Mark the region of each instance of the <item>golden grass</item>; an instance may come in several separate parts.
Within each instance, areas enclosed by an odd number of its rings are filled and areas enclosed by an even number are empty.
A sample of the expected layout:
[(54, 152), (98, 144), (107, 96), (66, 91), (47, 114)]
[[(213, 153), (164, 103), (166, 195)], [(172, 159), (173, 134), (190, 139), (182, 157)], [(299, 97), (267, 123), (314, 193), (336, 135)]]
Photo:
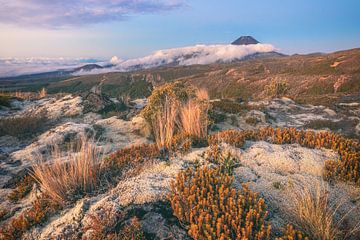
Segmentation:
[(165, 148), (170, 149), (171, 147), (172, 141), (175, 131), (178, 113), (178, 104), (175, 102), (170, 100), (169, 98), (165, 98), (165, 101), (161, 110), (157, 112), (153, 120), (153, 130), (155, 139), (158, 149), (161, 149)]
[(180, 125), (181, 131), (183, 131), (186, 135), (191, 136), (195, 136), (200, 138), (204, 138), (207, 136), (207, 132), (208, 120), (206, 116), (207, 115), (207, 111), (206, 106), (202, 106), (200, 103), (190, 100), (180, 108)]
[(46, 97), (47, 93), (46, 89), (44, 88), (42, 88), (38, 93), (38, 98), (40, 99)]
[(208, 101), (210, 99), (209, 96), (208, 91), (206, 89), (202, 89), (200, 88), (196, 90), (195, 94), (198, 100), (203, 101)]
[(346, 233), (343, 232), (341, 226), (351, 210), (341, 216), (338, 210), (342, 206), (342, 201), (337, 201), (333, 204), (330, 203), (329, 198), (328, 189), (322, 183), (317, 183), (311, 186), (305, 186), (299, 191), (292, 193), (292, 205), (289, 209), (290, 214), (293, 216), (294, 222), (300, 230), (312, 239), (328, 240), (337, 239), (345, 239), (357, 231), (359, 227), (358, 224), (352, 229), (347, 229)]
[(50, 162), (45, 162), (41, 160), (34, 164), (33, 169), (33, 176), (39, 184), (43, 192), (47, 195), (55, 202), (63, 206), (67, 201), (72, 199), (79, 195), (93, 191), (98, 186), (101, 163), (101, 158), (102, 154), (97, 150), (96, 146), (92, 140), (88, 140), (84, 137), (82, 137), (80, 143), (79, 152), (63, 156), (57, 146), (54, 147), (51, 155), (53, 160)]

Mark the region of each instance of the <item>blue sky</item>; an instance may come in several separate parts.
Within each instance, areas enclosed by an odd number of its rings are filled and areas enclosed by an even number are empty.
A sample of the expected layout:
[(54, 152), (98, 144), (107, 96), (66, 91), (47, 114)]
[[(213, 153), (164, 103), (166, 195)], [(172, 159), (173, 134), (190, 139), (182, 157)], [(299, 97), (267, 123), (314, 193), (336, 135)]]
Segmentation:
[(67, 0), (60, 1), (42, 0), (0, 0), (0, 57), (61, 57), (74, 58), (78, 57), (107, 59), (115, 55), (124, 59), (143, 56), (159, 49), (187, 46), (197, 44), (229, 43), (242, 35), (252, 35), (261, 42), (272, 44), (282, 52), (289, 53), (329, 52), (344, 49), (360, 47), (360, 0), (345, 0), (341, 1), (327, 0), (245, 0), (208, 0), (204, 1), (164, 0)]

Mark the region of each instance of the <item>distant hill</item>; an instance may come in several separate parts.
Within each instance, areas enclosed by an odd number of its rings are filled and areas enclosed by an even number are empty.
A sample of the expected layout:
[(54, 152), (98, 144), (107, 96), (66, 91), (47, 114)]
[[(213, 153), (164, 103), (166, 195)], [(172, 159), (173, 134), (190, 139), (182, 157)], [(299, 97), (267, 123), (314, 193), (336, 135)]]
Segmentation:
[(74, 69), (73, 72), (84, 71), (90, 71), (96, 69), (102, 69), (103, 67), (97, 64), (87, 64), (85, 65)]

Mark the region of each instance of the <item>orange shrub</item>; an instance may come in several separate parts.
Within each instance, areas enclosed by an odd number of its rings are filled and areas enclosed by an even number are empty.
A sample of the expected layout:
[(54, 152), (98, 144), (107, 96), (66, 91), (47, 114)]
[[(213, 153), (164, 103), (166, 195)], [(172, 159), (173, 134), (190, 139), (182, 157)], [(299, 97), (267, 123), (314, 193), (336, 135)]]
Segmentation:
[(233, 178), (217, 169), (204, 168), (200, 168), (196, 170), (189, 169), (179, 173), (175, 181), (171, 185), (171, 191), (169, 198), (175, 216), (187, 227), (189, 235), (195, 239), (269, 239), (270, 235), (270, 226), (266, 224), (265, 219), (267, 215), (264, 200), (260, 198), (244, 184), (242, 192), (231, 187)]

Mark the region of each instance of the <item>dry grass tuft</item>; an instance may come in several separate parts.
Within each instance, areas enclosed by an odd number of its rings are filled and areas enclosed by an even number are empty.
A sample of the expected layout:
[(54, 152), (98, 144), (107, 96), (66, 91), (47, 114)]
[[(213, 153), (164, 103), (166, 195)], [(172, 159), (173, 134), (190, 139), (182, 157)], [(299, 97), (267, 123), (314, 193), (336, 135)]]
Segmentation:
[(153, 120), (153, 130), (155, 139), (158, 149), (164, 149), (162, 148), (170, 149), (171, 147), (172, 141), (175, 131), (178, 113), (178, 104), (170, 99), (165, 97), (165, 101), (161, 110), (157, 112)]
[(203, 101), (208, 101), (210, 99), (209, 96), (208, 91), (205, 89), (197, 89), (195, 93), (196, 96), (198, 100)]
[(207, 118), (207, 108), (201, 104), (197, 102), (193, 101), (190, 100), (189, 102), (183, 105), (180, 109), (180, 128), (186, 135), (191, 136), (195, 136), (199, 138), (206, 138), (207, 136), (208, 119)]
[(45, 88), (42, 88), (38, 93), (38, 97), (39, 99), (43, 98), (47, 96), (47, 92)]
[(319, 239), (323, 240), (334, 239), (345, 239), (349, 237), (358, 230), (358, 226), (355, 226), (354, 229), (347, 229), (346, 233), (341, 230), (343, 222), (351, 211), (351, 210), (341, 216), (338, 211), (342, 204), (342, 201), (336, 201), (335, 204), (330, 204), (328, 189), (323, 185), (317, 182), (316, 186), (305, 186), (299, 191), (292, 193), (292, 205), (289, 210), (290, 213), (293, 217), (295, 225), (303, 232), (312, 239)]
[(76, 196), (91, 192), (97, 187), (99, 181), (101, 157), (103, 155), (97, 150), (96, 146), (92, 140), (88, 140), (83, 136), (80, 143), (79, 152), (75, 154), (69, 154), (63, 157), (58, 147), (54, 147), (52, 154), (53, 161), (49, 162), (40, 161), (33, 165), (33, 175), (39, 184), (43, 192), (47, 195), (55, 202), (63, 206), (67, 201), (76, 198)]

